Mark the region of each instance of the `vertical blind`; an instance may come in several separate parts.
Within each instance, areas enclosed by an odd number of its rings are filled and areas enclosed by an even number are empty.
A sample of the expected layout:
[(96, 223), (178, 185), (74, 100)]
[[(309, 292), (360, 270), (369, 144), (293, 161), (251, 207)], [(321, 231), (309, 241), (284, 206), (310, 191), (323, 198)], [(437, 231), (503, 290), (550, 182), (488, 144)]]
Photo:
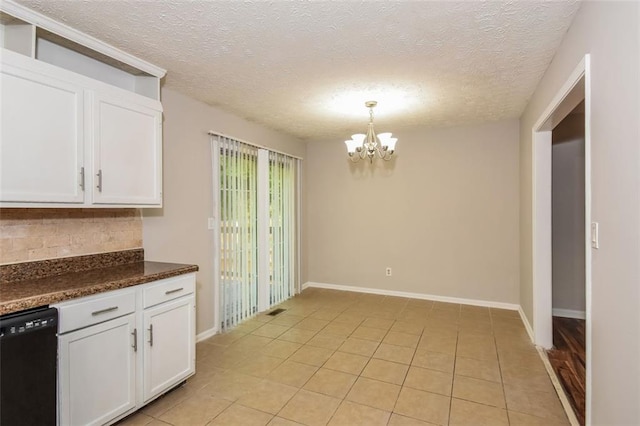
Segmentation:
[(296, 217), (297, 211), (298, 159), (279, 153), (268, 151), (227, 137), (215, 135), (212, 139), (214, 198), (214, 205), (218, 206), (217, 249), (219, 261), (215, 269), (220, 305), (220, 325), (222, 330), (227, 330), (259, 312), (281, 302), (294, 295), (297, 275), (297, 236)]
[(258, 148), (224, 137), (217, 137), (217, 150), (219, 158), (219, 277), (222, 329), (231, 328), (257, 312), (258, 296), (257, 220), (257, 203), (256, 186)]
[(296, 178), (296, 159), (279, 153), (269, 152), (269, 219), (270, 224), (269, 247), (270, 293), (270, 306), (277, 304), (293, 296), (295, 281), (296, 249), (295, 224), (296, 212), (295, 208)]

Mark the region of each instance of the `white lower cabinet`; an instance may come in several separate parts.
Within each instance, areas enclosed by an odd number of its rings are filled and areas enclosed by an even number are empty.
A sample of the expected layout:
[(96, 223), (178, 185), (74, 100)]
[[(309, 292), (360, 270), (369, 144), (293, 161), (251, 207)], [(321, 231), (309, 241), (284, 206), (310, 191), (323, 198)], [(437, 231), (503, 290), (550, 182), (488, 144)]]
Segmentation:
[(134, 346), (135, 314), (128, 315), (63, 335), (59, 339), (59, 379), (60, 425), (102, 425), (134, 408), (136, 404), (135, 382), (136, 374), (136, 363)]
[(195, 357), (193, 340), (194, 320), (194, 299), (192, 295), (171, 302), (167, 302), (144, 311), (144, 326), (147, 337), (144, 353), (144, 383), (143, 400), (147, 402), (164, 391), (183, 378), (195, 372)]
[(137, 286), (64, 302), (55, 306), (59, 311), (58, 399), (59, 405), (59, 425), (65, 426), (110, 424), (141, 407), (195, 373), (195, 274), (191, 273)]

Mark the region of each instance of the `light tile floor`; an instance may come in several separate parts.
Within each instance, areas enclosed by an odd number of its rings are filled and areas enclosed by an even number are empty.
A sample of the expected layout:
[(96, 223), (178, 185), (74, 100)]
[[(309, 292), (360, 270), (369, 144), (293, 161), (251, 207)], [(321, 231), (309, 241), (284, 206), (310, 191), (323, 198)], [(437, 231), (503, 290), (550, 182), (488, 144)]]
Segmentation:
[(120, 426), (139, 425), (243, 425), (453, 425), (569, 425), (558, 397), (535, 348), (531, 343), (517, 312), (505, 310), (411, 299), (308, 288), (301, 294), (281, 304), (286, 311), (276, 316), (261, 315), (242, 324), (231, 331), (211, 338), (197, 345), (196, 375), (183, 386), (169, 393), (121, 422)]

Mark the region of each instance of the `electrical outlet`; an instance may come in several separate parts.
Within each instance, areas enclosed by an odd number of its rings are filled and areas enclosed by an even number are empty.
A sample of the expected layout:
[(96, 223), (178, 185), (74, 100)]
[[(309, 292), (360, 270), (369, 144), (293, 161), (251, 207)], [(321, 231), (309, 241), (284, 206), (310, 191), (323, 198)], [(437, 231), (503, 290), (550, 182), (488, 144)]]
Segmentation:
[(391, 267), (387, 267), (385, 271), (385, 275), (389, 277), (390, 276), (392, 276), (392, 269)]
[(208, 218), (208, 228), (209, 230), (213, 230), (215, 226), (215, 219), (213, 218)]

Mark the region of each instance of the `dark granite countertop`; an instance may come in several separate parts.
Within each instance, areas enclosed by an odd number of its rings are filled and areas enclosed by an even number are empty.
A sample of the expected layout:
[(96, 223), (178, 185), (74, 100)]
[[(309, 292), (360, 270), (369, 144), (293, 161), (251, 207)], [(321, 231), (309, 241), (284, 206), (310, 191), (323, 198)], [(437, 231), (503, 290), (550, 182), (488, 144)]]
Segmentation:
[[(93, 256), (84, 256), (81, 262), (76, 261), (65, 273), (64, 268), (58, 268), (54, 275), (38, 274), (21, 274), (13, 273), (15, 280), (0, 280), (0, 314), (5, 314), (55, 303), (71, 299), (123, 288), (197, 271), (199, 266), (192, 265), (145, 261), (140, 259), (139, 252), (135, 256), (129, 256), (125, 261), (130, 263), (118, 264), (122, 260), (106, 261), (104, 266)], [(38, 269), (38, 265), (43, 271), (42, 262), (50, 262), (47, 266), (49, 270), (57, 269), (51, 266), (52, 261), (24, 263), (22, 268)], [(17, 269), (16, 265), (12, 265), (12, 271), (6, 269), (2, 271), (5, 278)]]

